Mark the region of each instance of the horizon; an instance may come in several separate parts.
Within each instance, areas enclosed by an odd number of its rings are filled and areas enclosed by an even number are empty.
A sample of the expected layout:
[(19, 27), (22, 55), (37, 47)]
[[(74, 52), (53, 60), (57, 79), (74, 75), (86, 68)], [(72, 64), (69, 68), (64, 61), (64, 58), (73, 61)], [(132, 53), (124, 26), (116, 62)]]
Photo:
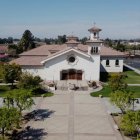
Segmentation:
[(101, 0), (98, 1), (94, 0), (73, 0), (69, 1), (63, 0), (59, 1), (51, 0), (40, 0), (42, 1), (36, 0), (37, 1), (31, 0), (29, 1), (25, 0), (21, 0), (19, 3), (19, 0), (15, 0), (11, 1), (7, 0), (1, 0), (0, 11), (1, 22), (0, 23), (0, 38), (8, 38), (6, 37), (20, 38), (26, 29), (30, 30), (35, 37), (42, 38), (55, 38), (59, 35), (67, 35), (67, 36), (72, 34), (80, 38), (89, 37), (90, 33), (88, 31), (89, 28), (93, 27), (95, 21), (96, 22), (96, 26), (102, 29), (102, 31), (100, 34), (100, 38), (103, 39), (109, 38), (112, 39), (140, 39), (140, 33), (139, 29), (140, 25), (140, 7), (139, 9), (140, 2), (139, 0), (135, 0), (135, 2), (130, 0), (124, 1), (120, 0), (116, 1), (112, 0), (108, 0), (105, 2)]

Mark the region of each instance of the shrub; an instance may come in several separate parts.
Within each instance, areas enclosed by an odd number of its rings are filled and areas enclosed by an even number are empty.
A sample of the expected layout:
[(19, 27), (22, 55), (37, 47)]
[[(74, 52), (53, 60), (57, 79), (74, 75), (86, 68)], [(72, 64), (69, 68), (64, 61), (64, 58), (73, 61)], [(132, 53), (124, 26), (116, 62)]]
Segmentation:
[(126, 75), (122, 73), (111, 73), (109, 77), (109, 85), (112, 90), (112, 91), (121, 90), (125, 90), (127, 88), (127, 84), (123, 81), (126, 79)]
[(40, 82), (44, 81), (38, 76), (34, 76), (31, 74), (27, 72), (24, 73), (23, 72), (19, 81), (18, 86), (20, 88), (31, 89), (35, 89), (39, 87), (40, 87)]
[(129, 111), (125, 114), (124, 114), (121, 120), (121, 122), (120, 126), (122, 130), (123, 130), (126, 135), (131, 135), (132, 136), (137, 134), (138, 136), (138, 130), (140, 126), (140, 111), (136, 112), (132, 111)]
[(94, 81), (93, 80), (92, 85), (93, 87), (97, 87), (97, 83)]
[(116, 91), (111, 93), (110, 99), (111, 103), (117, 106), (122, 112), (124, 114), (126, 110), (130, 107), (132, 103), (131, 100), (133, 98), (133, 94), (130, 92), (118, 90)]
[(49, 92), (47, 93), (46, 93), (42, 96), (45, 97), (50, 97), (54, 95), (54, 93)]

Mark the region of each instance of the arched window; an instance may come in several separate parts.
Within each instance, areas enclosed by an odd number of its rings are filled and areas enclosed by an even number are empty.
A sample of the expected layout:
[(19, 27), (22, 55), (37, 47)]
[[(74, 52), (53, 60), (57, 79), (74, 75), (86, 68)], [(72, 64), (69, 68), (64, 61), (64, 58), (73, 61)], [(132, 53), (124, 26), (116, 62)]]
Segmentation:
[(93, 46), (91, 49), (91, 54), (95, 53), (94, 52)]
[(115, 61), (115, 65), (118, 66), (119, 66), (119, 60), (118, 59)]
[(106, 62), (106, 66), (107, 66), (111, 65), (109, 63), (109, 59), (107, 59)]
[(96, 47), (94, 47), (94, 53), (96, 53)]
[(92, 47), (91, 50), (91, 54), (96, 53), (98, 53), (98, 47)]
[(98, 53), (98, 47), (96, 47), (96, 53)]

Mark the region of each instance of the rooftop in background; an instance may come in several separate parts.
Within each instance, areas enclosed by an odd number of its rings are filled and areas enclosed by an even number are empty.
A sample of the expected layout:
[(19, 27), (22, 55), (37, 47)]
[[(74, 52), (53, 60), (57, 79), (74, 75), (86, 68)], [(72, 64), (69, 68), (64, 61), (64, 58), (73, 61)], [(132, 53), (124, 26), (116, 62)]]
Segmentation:
[(67, 40), (69, 41), (70, 40), (76, 40), (74, 41), (78, 40), (78, 37), (71, 35), (69, 36), (67, 36)]

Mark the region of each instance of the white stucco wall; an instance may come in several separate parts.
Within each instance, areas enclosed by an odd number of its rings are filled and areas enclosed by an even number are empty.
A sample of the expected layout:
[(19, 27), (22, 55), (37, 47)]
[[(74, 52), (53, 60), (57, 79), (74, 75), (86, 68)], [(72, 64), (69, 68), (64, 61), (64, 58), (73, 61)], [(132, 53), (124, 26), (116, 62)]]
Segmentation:
[[(101, 72), (123, 72), (123, 58), (102, 58), (101, 61), (101, 70), (100, 68)], [(116, 66), (115, 63), (116, 59), (120, 60), (119, 61), (119, 66)], [(108, 66), (106, 66), (106, 60), (109, 59), (109, 61), (110, 65)]]
[[(80, 54), (76, 52), (72, 51), (70, 52), (69, 52), (46, 62), (44, 66), (39, 68), (40, 67), (36, 67), (28, 66), (24, 67), (24, 69), (35, 75), (39, 75), (42, 79), (47, 80), (60, 80), (61, 78), (61, 74), (59, 73), (63, 70), (72, 69), (82, 70), (83, 72), (82, 80), (99, 80), (100, 68), (100, 56), (98, 55), (94, 55), (93, 57), (87, 58), (87, 57)], [(67, 57), (72, 54), (76, 56), (76, 61), (78, 62), (73, 65), (69, 64), (67, 60)]]

